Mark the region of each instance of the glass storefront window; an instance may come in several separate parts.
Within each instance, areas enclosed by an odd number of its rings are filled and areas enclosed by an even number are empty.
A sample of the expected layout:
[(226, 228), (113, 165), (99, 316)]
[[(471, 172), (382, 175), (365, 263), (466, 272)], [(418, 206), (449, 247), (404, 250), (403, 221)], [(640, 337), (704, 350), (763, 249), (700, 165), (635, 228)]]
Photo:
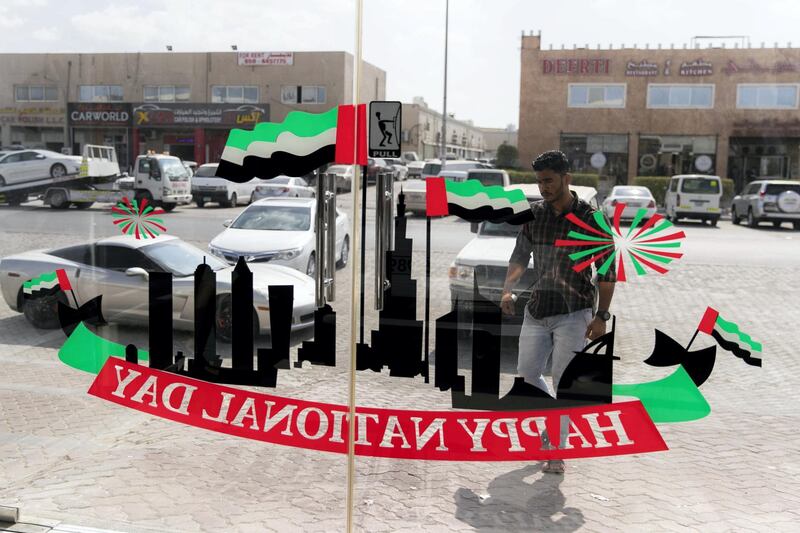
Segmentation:
[(638, 176), (667, 176), (696, 173), (705, 174), (715, 174), (716, 156), (716, 136), (680, 136), (658, 135), (640, 135), (639, 140)]
[(600, 179), (599, 185), (602, 190), (601, 195), (607, 194), (614, 185), (624, 184), (628, 182), (628, 135), (601, 134), (562, 134), (560, 138), (560, 150), (564, 152), (570, 161), (573, 174), (596, 174)]

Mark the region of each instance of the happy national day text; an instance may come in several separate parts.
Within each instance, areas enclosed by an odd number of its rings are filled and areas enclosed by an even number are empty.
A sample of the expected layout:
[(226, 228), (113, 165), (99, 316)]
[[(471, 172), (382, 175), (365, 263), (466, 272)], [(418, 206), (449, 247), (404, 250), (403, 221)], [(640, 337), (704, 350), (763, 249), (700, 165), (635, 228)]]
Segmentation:
[[(627, 454), (666, 450), (666, 445), (639, 401), (527, 412), (441, 411), (394, 410), (357, 407), (355, 419), (355, 449), (357, 455), (412, 459), (470, 461), (498, 461), (588, 457)], [(282, 445), (339, 453), (347, 453), (348, 411), (346, 406), (285, 398), (206, 382), (142, 366), (110, 357), (89, 390), (90, 394), (133, 409), (185, 424), (241, 437)], [(568, 437), (565, 445), (558, 447), (559, 428), (562, 423), (568, 426)], [(546, 430), (553, 444), (543, 443), (542, 435)]]

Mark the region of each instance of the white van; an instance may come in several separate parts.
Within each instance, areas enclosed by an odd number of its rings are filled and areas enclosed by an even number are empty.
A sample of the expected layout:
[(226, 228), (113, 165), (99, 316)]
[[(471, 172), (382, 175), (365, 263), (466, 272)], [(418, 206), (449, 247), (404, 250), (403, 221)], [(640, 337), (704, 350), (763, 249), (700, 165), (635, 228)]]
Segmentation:
[(722, 182), (719, 176), (700, 175), (692, 174), (690, 175), (677, 175), (672, 177), (665, 197), (665, 203), (666, 217), (673, 222), (677, 222), (680, 218), (697, 219), (704, 221), (710, 221), (711, 226), (716, 226), (721, 214), (720, 207), (720, 202), (722, 195)]
[(199, 166), (191, 179), (191, 191), (194, 202), (201, 208), (211, 202), (215, 202), (224, 207), (234, 207), (241, 204), (248, 204), (255, 200), (255, 187), (263, 182), (259, 178), (254, 178), (244, 183), (239, 183), (215, 176), (219, 163), (211, 163)]

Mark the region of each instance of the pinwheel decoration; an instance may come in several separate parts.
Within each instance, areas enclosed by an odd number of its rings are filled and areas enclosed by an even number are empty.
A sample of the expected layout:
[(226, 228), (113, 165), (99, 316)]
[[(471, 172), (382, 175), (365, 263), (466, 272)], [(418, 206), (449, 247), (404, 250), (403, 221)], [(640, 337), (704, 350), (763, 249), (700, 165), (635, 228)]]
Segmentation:
[(112, 216), (115, 220), (113, 222), (121, 231), (124, 235), (134, 235), (136, 239), (156, 238), (161, 232), (166, 232), (167, 230), (163, 223), (163, 219), (156, 217), (165, 213), (162, 209), (148, 205), (147, 199), (142, 199), (140, 204), (135, 198), (132, 202), (126, 197), (112, 209)]
[(681, 239), (686, 237), (683, 231), (670, 232), (675, 226), (661, 215), (655, 214), (639, 228), (648, 211), (644, 208), (638, 210), (626, 232), (621, 227), (621, 216), (627, 204), (617, 203), (611, 228), (601, 212), (594, 212), (594, 218), (597, 228), (588, 225), (570, 213), (566, 217), (571, 222), (589, 234), (572, 230), (568, 234), (569, 239), (557, 239), (554, 246), (567, 246), (587, 248), (568, 255), (570, 259), (577, 262), (572, 269), (579, 272), (589, 267), (599, 259), (606, 258), (598, 269), (598, 274), (605, 274), (617, 260), (617, 281), (626, 281), (624, 256), (626, 255), (638, 275), (645, 275), (648, 268), (663, 275), (668, 272), (667, 265), (676, 259), (681, 258), (683, 254), (676, 251), (681, 245)]

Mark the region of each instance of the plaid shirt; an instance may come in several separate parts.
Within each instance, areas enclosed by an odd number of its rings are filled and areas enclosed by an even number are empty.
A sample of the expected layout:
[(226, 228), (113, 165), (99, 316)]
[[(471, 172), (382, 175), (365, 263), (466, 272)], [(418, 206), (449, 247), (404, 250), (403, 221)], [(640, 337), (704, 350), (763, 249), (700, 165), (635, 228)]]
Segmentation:
[[(532, 253), (534, 267), (538, 275), (537, 281), (533, 284), (531, 298), (527, 305), (528, 311), (533, 318), (539, 319), (550, 316), (569, 313), (594, 306), (596, 289), (592, 282), (592, 268), (586, 268), (580, 273), (572, 269), (576, 262), (567, 257), (573, 253), (587, 248), (574, 246), (558, 247), (554, 246), (556, 239), (569, 239), (568, 234), (570, 230), (586, 233), (567, 219), (566, 215), (571, 212), (579, 219), (592, 227), (598, 228), (593, 216), (595, 211), (587, 202), (578, 199), (573, 191), (573, 201), (563, 213), (557, 214), (549, 204), (542, 200), (531, 204), (534, 220), (523, 225), (517, 238), (515, 248), (509, 261), (527, 267)], [(616, 270), (613, 264), (604, 275), (598, 275), (598, 281), (607, 282), (616, 282)], [(599, 268), (609, 256), (608, 254), (594, 262), (595, 268)]]

